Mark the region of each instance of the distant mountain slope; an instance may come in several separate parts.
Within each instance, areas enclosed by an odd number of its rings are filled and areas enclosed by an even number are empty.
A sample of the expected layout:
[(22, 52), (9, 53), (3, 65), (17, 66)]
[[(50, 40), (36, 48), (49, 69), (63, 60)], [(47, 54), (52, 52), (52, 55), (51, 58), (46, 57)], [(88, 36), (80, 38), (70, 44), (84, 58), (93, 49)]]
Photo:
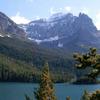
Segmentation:
[[(70, 61), (73, 60), (69, 57), (62, 55), (64, 54), (55, 50), (39, 47), (38, 45), (31, 43), (33, 42), (28, 41), (24, 41), (20, 39), (14, 38), (4, 37), (0, 37), (0, 74), (0, 81), (6, 81), (29, 82), (35, 82), (39, 81), (39, 76), (41, 67), (43, 66), (46, 61), (48, 61), (52, 75), (53, 79), (54, 77), (55, 81), (57, 81), (61, 82), (65, 80), (71, 79), (75, 73), (74, 69), (73, 68), (73, 63)], [(69, 73), (72, 72), (73, 70), (73, 73)], [(65, 78), (66, 77), (68, 78)]]
[(24, 37), (25, 39), (25, 34), (26, 34), (23, 29), (19, 28), (16, 23), (15, 23), (8, 17), (4, 14), (5, 13), (0, 12), (0, 36), (2, 37), (6, 36), (9, 37), (22, 38)]
[[(36, 67), (31, 65), (31, 64), (26, 63), (19, 60), (17, 60), (7, 56), (0, 53), (0, 82), (37, 82), (38, 79), (39, 81), (38, 77), (39, 71)], [(36, 77), (37, 75), (37, 79)]]
[(67, 58), (66, 54), (65, 57), (63, 51), (58, 50), (54, 49), (53, 50), (51, 49), (41, 47), (36, 44), (33, 43), (29, 41), (24, 41), (19, 39), (15, 39), (7, 37), (0, 37), (0, 53), (1, 53), (8, 56), (13, 58), (16, 59), (21, 60), (26, 62), (35, 64), (38, 63), (36, 64), (42, 63), (38, 66), (42, 66), (40, 65), (46, 61), (44, 60), (47, 60), (51, 62), (56, 60), (60, 59), (64, 60), (62, 59), (67, 59)]
[(48, 20), (42, 19), (30, 22), (29, 24), (25, 25), (20, 25), (20, 27), (21, 27), (28, 33), (27, 36), (32, 39), (35, 40), (33, 39), (42, 40), (46, 40), (43, 42), (48, 41), (50, 41), (51, 38), (51, 42), (54, 38), (55, 40), (55, 37), (59, 37), (64, 38), (62, 37), (67, 37), (73, 34), (73, 24), (72, 26), (73, 21), (77, 18), (76, 17), (69, 13), (70, 14), (65, 15), (67, 14), (64, 15), (60, 14), (56, 14), (54, 15), (49, 19)]
[[(21, 38), (27, 35), (23, 34), (25, 35), (22, 34), (24, 33), (23, 29), (19, 28), (20, 27), (16, 24), (9, 18), (4, 14), (0, 12), (0, 28), (1, 26), (0, 31), (1, 33), (0, 38), (0, 53), (4, 55), (12, 58), (17, 60), (24, 61), (35, 66), (40, 67), (44, 64), (45, 61), (48, 61), (49, 62), (51, 67), (53, 68), (56, 67), (56, 68), (59, 67), (61, 68), (62, 66), (63, 68), (66, 67), (66, 63), (69, 63), (70, 61), (70, 57), (67, 57), (63, 51), (58, 48), (52, 49), (51, 47), (51, 49), (47, 47), (43, 47), (42, 45), (38, 45), (35, 43), (27, 39), (27, 36), (26, 39)], [(21, 33), (17, 30), (22, 30), (22, 33)], [(34, 22), (39, 23), (41, 23), (37, 21), (36, 21)], [(9, 28), (10, 30), (7, 29)], [(68, 66), (69, 67), (70, 63)], [(41, 22), (42, 23), (42, 20)]]
[[(65, 14), (59, 13), (52, 16), (47, 20), (42, 19), (33, 21), (28, 24), (24, 25), (18, 25), (16, 24), (9, 18), (4, 14), (1, 11), (0, 13), (0, 42), (1, 46), (0, 51), (2, 54), (5, 50), (6, 55), (8, 53), (7, 49), (9, 49), (10, 55), (10, 56), (14, 56), (19, 59), (21, 56), (21, 59), (26, 59), (26, 57), (28, 61), (32, 61), (34, 56), (34, 60), (36, 56), (37, 58), (38, 59), (40, 59), (39, 56), (37, 57), (37, 55), (40, 55), (41, 59), (45, 57), (46, 60), (46, 58), (50, 59), (57, 58), (58, 56), (62, 58), (65, 57), (66, 59), (65, 53), (70, 55), (74, 52), (77, 51), (85, 50), (86, 49), (85, 47), (93, 46), (98, 47), (100, 47), (100, 35), (98, 35), (98, 31), (94, 24), (93, 25), (92, 19), (87, 16), (87, 15), (80, 13), (78, 17), (77, 16), (73, 16), (71, 13)], [(19, 38), (22, 40), (17, 39), (15, 38)], [(22, 37), (26, 38), (24, 39), (24, 41)], [(16, 53), (16, 56), (13, 54)], [(39, 45), (35, 44), (38, 43)], [(13, 49), (13, 53), (12, 51)]]
[(84, 47), (92, 46), (99, 47), (100, 43), (100, 33), (97, 29), (93, 23), (91, 18), (84, 14), (80, 13), (79, 16), (74, 16), (70, 13), (66, 14), (59, 13), (52, 16), (47, 20), (43, 19), (33, 21), (28, 24), (24, 25), (18, 25), (14, 23), (11, 19), (1, 12), (0, 13), (0, 36), (2, 37), (6, 36), (7, 37), (14, 38), (18, 38), (23, 39), (27, 41), (30, 40), (34, 43), (34, 42), (38, 44), (43, 48), (51, 48), (62, 49), (61, 51), (65, 50), (66, 51), (72, 51), (72, 52), (80, 50), (81, 48), (84, 49)]
[[(41, 68), (44, 64), (45, 61), (48, 61), (50, 66), (50, 70), (54, 73), (56, 74), (60, 73), (58, 76), (62, 73), (63, 76), (65, 76), (64, 72), (67, 75), (73, 74), (79, 76), (85, 72), (78, 73), (74, 67), (74, 62), (72, 58), (73, 53), (76, 52), (86, 51), (89, 47), (96, 47), (100, 48), (100, 33), (95, 26), (92, 21), (87, 15), (83, 14), (80, 13), (78, 17), (71, 14), (56, 14), (51, 17), (47, 20), (42, 19), (30, 22), (29, 24), (23, 25), (18, 25), (16, 24), (4, 14), (0, 12), (0, 53), (1, 57), (3, 54), (4, 59), (8, 58), (9, 62), (10, 62), (3, 66), (14, 69), (16, 67), (19, 69), (19, 65), (21, 65), (22, 70), (24, 66), (26, 70), (27, 69), (28, 64), (30, 68), (28, 70), (30, 71), (33, 66), (37, 69), (41, 69)], [(2, 58), (0, 58), (1, 60), (0, 68), (2, 69)], [(14, 63), (15, 64), (14, 68), (11, 66), (11, 62), (12, 64)], [(6, 68), (3, 72), (5, 73)]]

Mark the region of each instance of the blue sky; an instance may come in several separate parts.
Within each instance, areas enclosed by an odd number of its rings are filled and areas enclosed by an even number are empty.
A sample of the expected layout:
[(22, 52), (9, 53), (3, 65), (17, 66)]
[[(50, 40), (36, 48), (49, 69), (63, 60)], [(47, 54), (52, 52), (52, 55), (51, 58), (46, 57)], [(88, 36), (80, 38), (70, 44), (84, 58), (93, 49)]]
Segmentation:
[(93, 20), (93, 21), (99, 30), (100, 28), (100, 0), (0, 0), (0, 11), (5, 13), (6, 14), (13, 20), (17, 23), (27, 23), (32, 20), (42, 18), (47, 18), (52, 15), (52, 14), (61, 12), (65, 13), (69, 13), (69, 12), (73, 13), (73, 14), (78, 16), (79, 12), (82, 12), (89, 15)]

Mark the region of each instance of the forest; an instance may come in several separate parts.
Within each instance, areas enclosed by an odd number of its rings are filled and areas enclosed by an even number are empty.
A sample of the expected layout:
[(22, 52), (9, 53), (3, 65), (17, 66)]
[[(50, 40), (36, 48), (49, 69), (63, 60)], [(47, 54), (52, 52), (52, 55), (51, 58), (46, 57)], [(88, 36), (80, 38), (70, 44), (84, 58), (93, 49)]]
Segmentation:
[(74, 76), (74, 73), (70, 74), (70, 72), (72, 69), (73, 68), (69, 66), (73, 63), (71, 63), (70, 59), (66, 58), (67, 57), (62, 57), (61, 55), (56, 52), (45, 50), (41, 48), (39, 48), (30, 42), (28, 42), (16, 39), (13, 40), (13, 38), (11, 39), (4, 37), (6, 38), (0, 38), (0, 81), (3, 82), (35, 82), (33, 83), (39, 82), (40, 78), (39, 79), (42, 67), (47, 59), (50, 66), (50, 70), (52, 74), (52, 76), (55, 82), (66, 82), (71, 80)]
[[(85, 54), (80, 54), (78, 53), (73, 55), (74, 59), (75, 57), (76, 63), (77, 64), (75, 64), (78, 69), (84, 69), (88, 67), (92, 67), (91, 68), (90, 72), (85, 75), (85, 79), (86, 78), (85, 80), (83, 79), (84, 84), (83, 82), (84, 85), (86, 80), (88, 82), (89, 82), (89, 85), (91, 80), (91, 84), (92, 83), (96, 82), (94, 83), (97, 84), (97, 79), (96, 79), (97, 77), (100, 73), (100, 57), (99, 53), (98, 55), (97, 52), (96, 48), (90, 48), (89, 52), (88, 52)], [(55, 94), (54, 87), (50, 73), (49, 68), (49, 66), (47, 62), (46, 62), (42, 70), (41, 76), (40, 79), (39, 87), (34, 91), (34, 96), (36, 100), (57, 100), (57, 98)], [(100, 100), (100, 90), (92, 91), (94, 92), (90, 93), (85, 90), (80, 99), (81, 100)], [(25, 96), (26, 100), (31, 100), (31, 98), (26, 94)], [(71, 100), (70, 96), (66, 96), (66, 100)]]

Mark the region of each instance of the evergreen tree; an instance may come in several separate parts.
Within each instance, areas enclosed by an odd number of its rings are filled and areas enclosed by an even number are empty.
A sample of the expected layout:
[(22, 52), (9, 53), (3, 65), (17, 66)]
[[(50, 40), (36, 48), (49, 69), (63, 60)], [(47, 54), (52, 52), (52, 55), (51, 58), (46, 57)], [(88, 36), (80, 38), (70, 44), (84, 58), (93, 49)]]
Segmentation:
[(100, 100), (100, 90), (97, 90), (91, 93), (89, 93), (86, 91), (85, 90), (81, 100)]
[(31, 100), (29, 96), (27, 95), (25, 95), (25, 99), (27, 100)]
[(97, 52), (96, 48), (90, 48), (90, 51), (89, 52), (85, 54), (81, 54), (77, 53), (73, 55), (73, 56), (77, 62), (75, 66), (79, 69), (84, 69), (88, 67), (92, 68), (91, 69), (91, 71), (85, 76), (89, 76), (87, 77), (94, 82), (96, 82), (96, 78), (100, 73), (100, 54), (97, 54)]
[(44, 67), (41, 75), (41, 79), (39, 87), (34, 93), (36, 100), (56, 100), (56, 97), (54, 93), (54, 89), (52, 81), (50, 76), (48, 63), (46, 63)]
[(89, 93), (85, 90), (81, 100), (90, 100), (90, 98)]
[(97, 90), (91, 94), (90, 100), (100, 100), (100, 90)]
[(68, 95), (66, 99), (67, 100), (71, 100), (71, 99)]

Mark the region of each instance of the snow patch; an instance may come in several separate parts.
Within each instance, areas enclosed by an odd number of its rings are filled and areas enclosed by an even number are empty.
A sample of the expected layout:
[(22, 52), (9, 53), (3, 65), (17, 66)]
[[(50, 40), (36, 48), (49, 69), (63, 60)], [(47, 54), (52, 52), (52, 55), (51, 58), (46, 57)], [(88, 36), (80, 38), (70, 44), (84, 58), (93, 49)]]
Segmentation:
[(1, 33), (0, 36), (0, 37), (4, 37)]
[(59, 48), (63, 47), (63, 44), (62, 43), (58, 43), (58, 47), (61, 47)]
[(39, 44), (43, 41), (41, 40), (31, 38), (28, 38), (28, 39), (37, 43), (38, 44)]
[(10, 35), (6, 35), (8, 37), (12, 37)]
[(38, 34), (39, 37), (42, 37), (40, 36), (42, 35)]
[(44, 39), (45, 42), (50, 41), (55, 41), (59, 39), (59, 36), (54, 36), (56, 37), (51, 37), (47, 39)]
[(41, 40), (35, 39), (37, 40), (34, 41), (38, 44), (39, 44), (43, 41)]
[(51, 38), (41, 40), (28, 37), (30, 38), (27, 39), (34, 41), (38, 44), (42, 43), (43, 42), (50, 42), (55, 41), (59, 39), (59, 36), (54, 36), (56, 37), (49, 37)]
[(19, 25), (18, 27), (22, 29), (26, 32), (27, 29), (27, 25)]
[(12, 37), (8, 34), (9, 35), (4, 35), (0, 34), (0, 37)]
[(29, 38), (27, 39), (32, 40), (33, 40), (35, 39)]
[(28, 25), (33, 26), (35, 25), (35, 23), (31, 23)]
[(63, 13), (55, 13), (57, 14), (53, 14), (50, 18), (49, 21), (54, 21), (56, 19), (57, 20), (63, 17), (64, 16), (66, 15)]

